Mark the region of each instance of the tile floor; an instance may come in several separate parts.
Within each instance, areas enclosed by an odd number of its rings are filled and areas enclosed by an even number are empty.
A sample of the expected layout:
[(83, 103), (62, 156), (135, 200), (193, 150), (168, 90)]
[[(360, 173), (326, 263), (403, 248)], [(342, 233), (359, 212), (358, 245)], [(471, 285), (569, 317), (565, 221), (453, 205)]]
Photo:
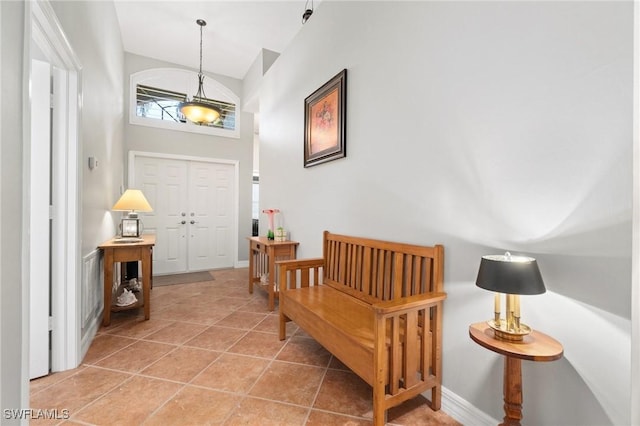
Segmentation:
[[(145, 322), (140, 312), (132, 311), (112, 314), (112, 325), (100, 329), (80, 367), (32, 381), (30, 407), (56, 413), (59, 420), (32, 420), (32, 424), (125, 425), (197, 425), (212, 424), (235, 425), (371, 425), (371, 388), (293, 323), (288, 324), (288, 340), (280, 342), (277, 335), (278, 312), (268, 312), (266, 294), (259, 290), (250, 296), (247, 289), (247, 269), (211, 271), (212, 281), (156, 287), (152, 290), (151, 319)], [(433, 412), (421, 396), (389, 411), (388, 425), (459, 425), (442, 411)]]

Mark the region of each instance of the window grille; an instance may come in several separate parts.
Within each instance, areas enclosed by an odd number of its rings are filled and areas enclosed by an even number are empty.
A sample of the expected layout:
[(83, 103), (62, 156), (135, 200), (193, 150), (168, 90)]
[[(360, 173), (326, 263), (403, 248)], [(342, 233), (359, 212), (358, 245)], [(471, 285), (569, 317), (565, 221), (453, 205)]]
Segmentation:
[[(178, 108), (179, 104), (187, 99), (187, 94), (144, 85), (136, 84), (136, 116), (141, 117), (185, 123), (187, 123), (185, 117), (180, 113)], [(231, 130), (235, 130), (236, 106), (234, 103), (220, 101), (212, 99), (204, 98), (202, 102), (211, 104), (221, 110), (221, 117), (212, 123), (204, 126)]]

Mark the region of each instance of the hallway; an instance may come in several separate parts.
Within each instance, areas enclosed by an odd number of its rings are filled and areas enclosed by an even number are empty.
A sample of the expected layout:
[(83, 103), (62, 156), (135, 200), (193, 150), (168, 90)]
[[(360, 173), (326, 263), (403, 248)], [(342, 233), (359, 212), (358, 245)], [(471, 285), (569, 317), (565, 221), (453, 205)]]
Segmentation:
[[(295, 325), (289, 322), (286, 341), (280, 342), (277, 335), (278, 314), (268, 312), (266, 294), (258, 290), (251, 296), (247, 290), (247, 269), (212, 270), (210, 281), (156, 287), (152, 290), (151, 319), (144, 322), (141, 312), (132, 311), (113, 314), (111, 326), (100, 328), (80, 368), (31, 381), (30, 407), (35, 410), (56, 410), (58, 420), (32, 420), (32, 424), (179, 425), (221, 424), (228, 425), (371, 425), (371, 388)], [(432, 412), (424, 398), (419, 397), (389, 411), (389, 425), (459, 425), (443, 412)]]

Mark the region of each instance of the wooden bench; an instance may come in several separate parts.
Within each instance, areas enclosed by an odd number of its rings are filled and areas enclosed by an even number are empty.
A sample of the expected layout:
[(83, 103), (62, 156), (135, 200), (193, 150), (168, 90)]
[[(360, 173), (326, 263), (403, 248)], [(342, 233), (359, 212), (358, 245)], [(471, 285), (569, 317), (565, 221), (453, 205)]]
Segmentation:
[(373, 387), (373, 420), (375, 425), (383, 425), (386, 421), (386, 410), (431, 389), (431, 408), (438, 411), (441, 405), (442, 345), (442, 305), (446, 295), (443, 291), (444, 248), (440, 245), (426, 247), (334, 234), (324, 231), (323, 258), (294, 260), (277, 262), (280, 276), (280, 315), (279, 330), (280, 340), (286, 339), (286, 321), (293, 321), (365, 381)]

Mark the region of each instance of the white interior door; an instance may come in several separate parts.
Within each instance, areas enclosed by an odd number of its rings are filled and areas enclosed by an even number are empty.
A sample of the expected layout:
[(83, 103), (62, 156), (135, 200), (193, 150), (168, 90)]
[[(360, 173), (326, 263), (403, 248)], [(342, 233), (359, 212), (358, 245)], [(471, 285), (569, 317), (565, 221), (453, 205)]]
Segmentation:
[(51, 275), (50, 271), (51, 223), (50, 215), (51, 193), (51, 100), (51, 67), (49, 63), (37, 60), (31, 60), (31, 133), (30, 170), (29, 243), (30, 332), (30, 346), (29, 350), (30, 364), (29, 374), (31, 379), (49, 374), (49, 341), (50, 291)]
[(234, 260), (231, 252), (233, 245), (233, 221), (234, 167), (230, 164), (199, 162), (192, 161), (189, 168), (190, 180), (189, 189), (190, 193), (189, 198), (189, 270), (199, 270), (232, 267)]
[(135, 155), (132, 159), (134, 181), (129, 185), (141, 189), (155, 211), (143, 215), (145, 232), (155, 232), (157, 236), (154, 251), (154, 274), (165, 274), (232, 267), (234, 266), (235, 214), (236, 187), (235, 164), (226, 163), (155, 157), (151, 156)]

